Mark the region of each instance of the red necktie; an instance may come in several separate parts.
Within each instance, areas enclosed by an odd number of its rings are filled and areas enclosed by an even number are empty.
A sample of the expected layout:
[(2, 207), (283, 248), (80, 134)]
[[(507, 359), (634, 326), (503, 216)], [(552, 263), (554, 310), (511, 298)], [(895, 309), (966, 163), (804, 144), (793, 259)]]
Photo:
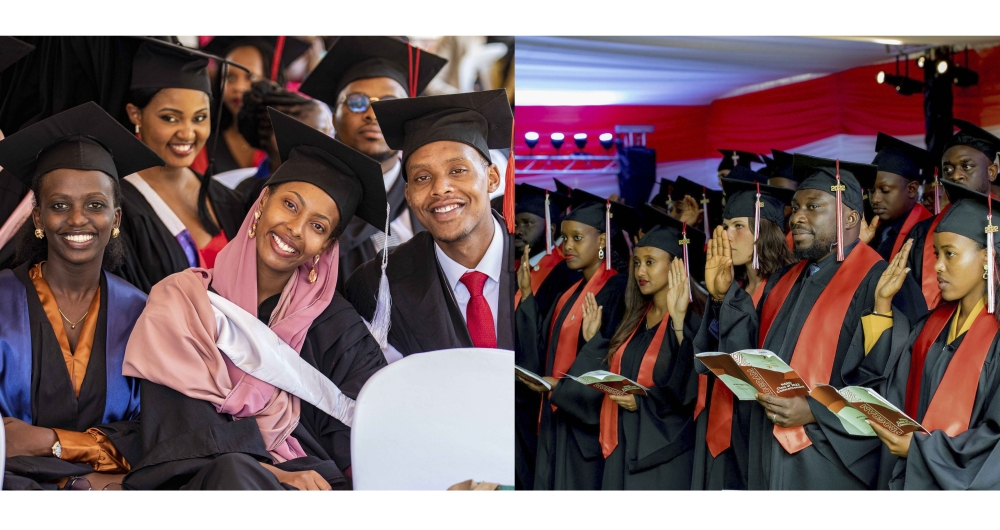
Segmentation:
[(464, 274), (460, 280), (467, 288), (470, 294), (470, 299), (466, 308), (466, 322), (474, 347), (481, 348), (497, 348), (496, 335), (492, 313), (488, 303), (483, 294), (483, 289), (488, 277), (485, 273), (474, 271), (469, 271)]

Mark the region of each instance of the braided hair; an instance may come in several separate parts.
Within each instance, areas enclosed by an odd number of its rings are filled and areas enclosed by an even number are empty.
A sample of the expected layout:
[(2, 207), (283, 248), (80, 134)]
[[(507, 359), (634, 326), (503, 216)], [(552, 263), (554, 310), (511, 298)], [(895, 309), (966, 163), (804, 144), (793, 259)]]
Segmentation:
[(237, 116), (237, 128), (242, 137), (255, 149), (270, 150), (269, 141), (273, 132), (267, 108), (272, 107), (293, 117), (297, 118), (310, 111), (315, 103), (311, 100), (291, 91), (285, 89), (273, 82), (266, 80), (262, 80), (254, 83), (244, 97), (243, 104)]

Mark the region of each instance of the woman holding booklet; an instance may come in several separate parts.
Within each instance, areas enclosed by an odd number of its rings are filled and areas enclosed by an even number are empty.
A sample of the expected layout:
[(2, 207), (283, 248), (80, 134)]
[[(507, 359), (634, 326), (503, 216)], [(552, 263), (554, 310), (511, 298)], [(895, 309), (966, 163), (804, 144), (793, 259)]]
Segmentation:
[(998, 292), (995, 255), (997, 226), (992, 219), (992, 207), (1000, 207), (998, 200), (947, 181), (942, 181), (953, 204), (934, 231), (935, 265), (943, 303), (936, 310), (909, 329), (894, 329), (890, 302), (910, 270), (905, 266), (910, 242), (903, 247), (883, 274), (878, 286), (873, 313), (862, 318), (867, 352), (882, 333), (909, 332), (908, 346), (891, 358), (896, 367), (888, 381), (889, 401), (904, 405), (905, 414), (921, 423), (930, 434), (916, 432), (899, 435), (874, 422), (870, 424), (884, 444), (880, 486), (895, 489), (1000, 489), (1000, 465), (994, 455), (1000, 438), (1000, 356), (997, 338), (1000, 327), (996, 310)]
[(386, 364), (383, 354), (360, 316), (336, 290), (339, 252), (338, 237), (354, 215), (384, 230), (388, 210), (379, 163), (290, 117), (272, 110), (271, 119), (283, 165), (274, 173), (234, 239), (219, 253), (214, 269), (193, 268), (167, 277), (153, 288), (126, 348), (123, 373), (141, 379), (143, 459), (135, 464), (123, 485), (137, 489), (327, 489), (347, 487), (350, 470), (350, 428), (356, 395), (371, 375)]
[(642, 236), (634, 250), (625, 295), (626, 312), (610, 341), (597, 333), (600, 311), (591, 299), (584, 310), (584, 337), (590, 339), (577, 359), (601, 359), (608, 370), (626, 377), (645, 388), (644, 394), (604, 395), (599, 416), (601, 450), (605, 459), (602, 488), (607, 490), (666, 489), (690, 489), (693, 462), (694, 428), (693, 414), (697, 392), (692, 341), (701, 319), (689, 312), (690, 290), (681, 240), (687, 239), (680, 222), (672, 220), (677, 226), (656, 226)]

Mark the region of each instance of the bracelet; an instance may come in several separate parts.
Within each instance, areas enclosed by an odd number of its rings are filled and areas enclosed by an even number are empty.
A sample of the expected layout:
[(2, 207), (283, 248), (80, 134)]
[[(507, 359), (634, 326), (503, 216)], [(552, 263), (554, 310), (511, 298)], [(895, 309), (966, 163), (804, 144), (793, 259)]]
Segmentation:
[(872, 315), (881, 317), (886, 318), (893, 318), (891, 314), (882, 314), (875, 312), (877, 311), (872, 310), (870, 314)]
[(674, 329), (672, 325), (671, 328), (676, 332), (683, 332), (683, 326), (679, 329), (675, 328)]

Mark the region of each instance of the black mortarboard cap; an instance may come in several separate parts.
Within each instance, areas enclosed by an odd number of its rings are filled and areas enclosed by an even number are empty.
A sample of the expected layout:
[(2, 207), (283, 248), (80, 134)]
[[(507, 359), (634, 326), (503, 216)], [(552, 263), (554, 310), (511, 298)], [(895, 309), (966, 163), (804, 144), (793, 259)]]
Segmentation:
[[(922, 181), (929, 171), (931, 172), (934, 165), (932, 154), (925, 150), (886, 134), (879, 131), (876, 143), (876, 155), (871, 164), (877, 166), (877, 171), (883, 171), (899, 175), (909, 180), (916, 181)], [(873, 189), (875, 185), (874, 177), (871, 181), (858, 180), (865, 189)]]
[(763, 174), (744, 166), (735, 166), (725, 178), (754, 183), (767, 184), (768, 177)]
[[(325, 102), (332, 107), (336, 105), (339, 94), (347, 85), (356, 80), (380, 77), (387, 77), (396, 81), (409, 93), (410, 58), (416, 56), (416, 49), (412, 52), (408, 44), (396, 38), (380, 36), (347, 36), (338, 38), (319, 64), (305, 80), (299, 90), (308, 95)], [(427, 51), (419, 50), (419, 68), (414, 59), (414, 67), (418, 75), (416, 95), (420, 94), (448, 61)]]
[(0, 73), (11, 66), (34, 50), (34, 46), (13, 37), (0, 37)]
[[(256, 48), (263, 54), (268, 54), (267, 59), (272, 61), (276, 48), (278, 36), (216, 36), (202, 49), (206, 52), (217, 56), (224, 57), (233, 49), (243, 46), (252, 46)], [(280, 63), (282, 67), (286, 67), (307, 52), (312, 45), (310, 43), (293, 36), (287, 36), (284, 41)], [(265, 72), (265, 77), (271, 73)]]
[[(731, 219), (739, 217), (755, 218), (755, 208), (754, 204), (757, 192), (757, 183), (727, 178), (723, 178), (722, 183), (727, 196), (727, 200), (723, 214), (723, 219)], [(763, 204), (760, 209), (761, 218), (772, 221), (780, 227), (784, 227), (784, 206), (790, 201), (795, 192), (789, 189), (761, 184), (760, 186), (761, 200)]]
[(144, 41), (139, 47), (133, 59), (132, 75), (129, 90), (179, 88), (197, 90), (212, 95), (211, 82), (208, 71), (209, 59), (236, 65), (237, 64), (216, 56), (169, 42), (152, 38), (134, 37)]
[(969, 122), (958, 119), (953, 119), (954, 124), (959, 130), (946, 144), (944, 150), (946, 150), (957, 145), (963, 145), (971, 147), (980, 151), (989, 159), (991, 163), (997, 161), (997, 155), (1000, 150), (1000, 138)]
[(548, 192), (550, 217), (551, 223), (557, 223), (571, 202), (570, 198), (557, 192), (552, 192), (545, 189), (522, 183), (515, 186), (515, 213), (530, 213), (544, 218), (545, 212), (546, 193)]
[(505, 88), (490, 91), (378, 101), (372, 104), (383, 135), (387, 144), (391, 149), (403, 151), (404, 179), (408, 178), (405, 171), (406, 161), (411, 154), (426, 144), (441, 141), (450, 141), (464, 143), (475, 148), (487, 161), (491, 160), (489, 150), (510, 148), (513, 119)]
[(164, 161), (94, 102), (88, 102), (55, 115), (16, 132), (0, 142), (0, 165), (29, 187), (34, 177), (59, 169), (98, 170), (114, 178), (120, 178), (150, 167), (164, 165)]
[(568, 196), (572, 196), (573, 189), (557, 179), (553, 178), (556, 187), (556, 191), (564, 195)]
[(778, 177), (792, 180), (799, 181), (795, 176), (793, 169), (793, 155), (783, 151), (772, 149), (773, 160), (773, 164), (770, 177)]
[[(945, 213), (934, 232), (950, 232), (965, 236), (984, 246), (987, 244), (987, 235), (985, 231), (988, 224), (987, 217), (989, 212), (987, 200), (987, 195), (952, 182), (941, 180), (951, 201), (951, 207)], [(992, 203), (994, 212), (1000, 213), (1000, 200), (994, 197)], [(1000, 243), (1000, 238), (995, 238), (994, 245)]]
[(384, 230), (387, 217), (386, 205), (387, 201), (380, 164), (363, 154), (295, 119), (272, 108), (268, 109), (282, 164), (268, 180), (268, 185), (293, 181), (306, 182), (317, 186), (329, 195), (337, 203), (340, 215), (339, 229), (346, 225), (354, 215), (380, 230)]
[(767, 177), (771, 177), (775, 167), (774, 159), (765, 155), (761, 155), (762, 160), (765, 166), (765, 167), (758, 171)]
[[(658, 224), (645, 231), (643, 236), (635, 246), (640, 247), (651, 247), (658, 248), (667, 252), (676, 258), (681, 258), (683, 254), (683, 249), (680, 242), (683, 238), (682, 228), (684, 224), (680, 221), (667, 216), (664, 224)], [(704, 246), (706, 239), (705, 234), (699, 230), (689, 225), (686, 229), (690, 257), (700, 254)]]
[(667, 219), (673, 219), (664, 211), (656, 207), (651, 203), (647, 203), (640, 206), (639, 211), (641, 218), (641, 227), (643, 232), (647, 232), (657, 225), (662, 225), (668, 223)]
[(732, 169), (736, 166), (750, 167), (751, 162), (763, 162), (757, 154), (749, 152), (736, 150), (719, 149), (718, 151), (724, 156), (718, 167), (718, 170)]
[[(605, 216), (607, 199), (595, 195), (578, 188), (574, 190), (574, 195), (571, 199), (574, 208), (565, 216), (564, 220), (576, 221), (593, 227), (602, 232), (605, 232)], [(611, 219), (612, 225), (632, 235), (636, 235), (641, 225), (641, 219), (638, 210), (612, 200), (611, 204)]]
[[(800, 182), (798, 190), (811, 189), (820, 190), (830, 194), (835, 195), (831, 188), (836, 185), (837, 161), (828, 159), (799, 154), (795, 154), (793, 164), (796, 177)], [(863, 212), (862, 190), (858, 177), (864, 180), (873, 179), (877, 172), (877, 166), (852, 162), (839, 161), (839, 168), (841, 184), (846, 188), (842, 193), (842, 203), (856, 212)]]

